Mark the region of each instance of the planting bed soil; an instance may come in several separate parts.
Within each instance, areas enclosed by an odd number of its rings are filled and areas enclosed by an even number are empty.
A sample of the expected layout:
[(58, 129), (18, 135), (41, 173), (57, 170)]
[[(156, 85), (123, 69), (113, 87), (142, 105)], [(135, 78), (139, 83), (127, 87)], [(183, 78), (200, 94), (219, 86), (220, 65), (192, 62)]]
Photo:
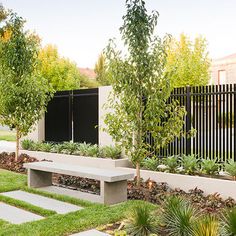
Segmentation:
[(11, 153), (3, 152), (1, 153), (0, 154), (0, 168), (12, 171), (19, 173), (24, 173), (25, 175), (26, 171), (24, 167), (23, 169), (23, 164), (26, 163), (39, 161), (37, 159), (26, 154), (20, 154), (17, 161), (15, 159), (15, 153), (13, 152)]

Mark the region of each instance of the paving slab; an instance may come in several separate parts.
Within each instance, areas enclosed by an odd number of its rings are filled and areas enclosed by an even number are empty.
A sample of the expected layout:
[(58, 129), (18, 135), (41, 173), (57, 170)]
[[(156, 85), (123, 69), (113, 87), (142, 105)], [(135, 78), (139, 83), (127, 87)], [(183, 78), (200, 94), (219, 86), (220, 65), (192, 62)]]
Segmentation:
[(19, 224), (27, 222), (39, 220), (44, 219), (43, 217), (35, 214), (13, 206), (0, 202), (0, 219), (7, 221), (13, 224)]
[(108, 234), (104, 233), (94, 229), (92, 230), (86, 231), (79, 233), (71, 235), (72, 236), (111, 236)]
[(13, 191), (2, 193), (1, 194), (5, 196), (13, 198), (19, 200), (21, 200), (28, 203), (42, 208), (55, 211), (59, 214), (65, 214), (70, 212), (77, 211), (83, 209), (83, 208), (72, 204), (57, 200), (39, 195), (26, 192), (25, 191), (17, 190), (18, 191)]

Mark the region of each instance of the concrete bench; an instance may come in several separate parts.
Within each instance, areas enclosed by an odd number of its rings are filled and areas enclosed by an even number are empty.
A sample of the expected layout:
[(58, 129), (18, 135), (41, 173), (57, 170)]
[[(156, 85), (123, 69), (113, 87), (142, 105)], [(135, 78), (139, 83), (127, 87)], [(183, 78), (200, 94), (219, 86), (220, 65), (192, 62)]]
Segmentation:
[[(67, 195), (94, 202), (97, 202), (110, 205), (125, 201), (127, 200), (127, 180), (133, 178), (134, 174), (114, 169), (105, 169), (90, 167), (74, 165), (67, 164), (54, 162), (49, 162), (43, 161), (41, 162), (27, 163), (23, 165), (28, 171), (28, 186), (42, 189), (54, 193)], [(100, 181), (100, 195), (93, 194), (54, 186), (52, 186), (52, 173), (62, 174), (87, 178), (98, 180)]]

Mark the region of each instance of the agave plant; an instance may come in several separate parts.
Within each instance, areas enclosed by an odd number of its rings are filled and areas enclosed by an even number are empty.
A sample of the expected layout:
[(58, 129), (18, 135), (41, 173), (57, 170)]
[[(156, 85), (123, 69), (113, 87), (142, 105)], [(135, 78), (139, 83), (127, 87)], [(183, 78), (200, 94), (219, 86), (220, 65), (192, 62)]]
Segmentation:
[(219, 173), (219, 166), (216, 162), (216, 160), (204, 159), (201, 163), (201, 171), (206, 174), (209, 175), (214, 175)]
[(224, 235), (231, 236), (235, 236), (236, 234), (236, 208), (232, 208), (234, 209), (228, 209), (228, 210), (224, 212), (222, 219), (223, 226), (222, 228), (224, 229), (225, 233)]
[(196, 236), (220, 236), (222, 235), (221, 230), (220, 223), (216, 218), (215, 216), (207, 215), (200, 219), (199, 220), (196, 224), (194, 228), (193, 234), (191, 235)]
[(171, 157), (167, 157), (164, 161), (165, 166), (166, 165), (169, 172), (172, 173), (176, 173), (177, 171), (177, 167), (178, 169), (179, 163), (178, 156), (169, 156)]
[(229, 162), (225, 164), (225, 170), (227, 173), (228, 174), (234, 178), (235, 181), (236, 179), (236, 162), (234, 160), (230, 160)]
[(179, 159), (181, 159), (181, 163), (185, 173), (191, 175), (195, 174), (198, 170), (199, 169), (199, 165), (198, 160), (195, 155), (184, 155)]
[(164, 205), (164, 211), (162, 220), (164, 225), (165, 225), (167, 235), (176, 236), (192, 236), (193, 234), (193, 226), (198, 217), (197, 212), (191, 205), (190, 203), (183, 199), (177, 196), (170, 196), (166, 201)]
[(142, 204), (135, 207), (131, 210), (130, 216), (127, 224), (125, 228), (126, 232), (131, 236), (150, 236), (148, 235), (153, 234), (157, 233), (158, 229), (158, 223), (157, 221), (152, 214), (151, 210), (150, 209), (146, 204)]

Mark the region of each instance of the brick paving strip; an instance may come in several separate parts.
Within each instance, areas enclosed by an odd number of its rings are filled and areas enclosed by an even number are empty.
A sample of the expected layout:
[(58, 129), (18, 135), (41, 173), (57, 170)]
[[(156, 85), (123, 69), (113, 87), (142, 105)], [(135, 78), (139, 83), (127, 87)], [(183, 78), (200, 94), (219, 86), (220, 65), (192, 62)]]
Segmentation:
[(0, 219), (7, 221), (13, 224), (19, 224), (32, 221), (44, 219), (44, 217), (40, 216), (35, 214), (18, 208), (4, 203), (0, 202)]
[[(65, 214), (70, 212), (77, 211), (83, 209), (83, 208), (72, 204), (60, 201), (50, 198), (39, 195), (26, 192), (25, 191), (17, 190), (18, 191), (14, 191), (2, 193), (0, 194), (9, 197), (26, 202), (33, 205), (46, 209), (55, 211), (59, 214)], [(1, 214), (0, 217), (1, 219)]]

